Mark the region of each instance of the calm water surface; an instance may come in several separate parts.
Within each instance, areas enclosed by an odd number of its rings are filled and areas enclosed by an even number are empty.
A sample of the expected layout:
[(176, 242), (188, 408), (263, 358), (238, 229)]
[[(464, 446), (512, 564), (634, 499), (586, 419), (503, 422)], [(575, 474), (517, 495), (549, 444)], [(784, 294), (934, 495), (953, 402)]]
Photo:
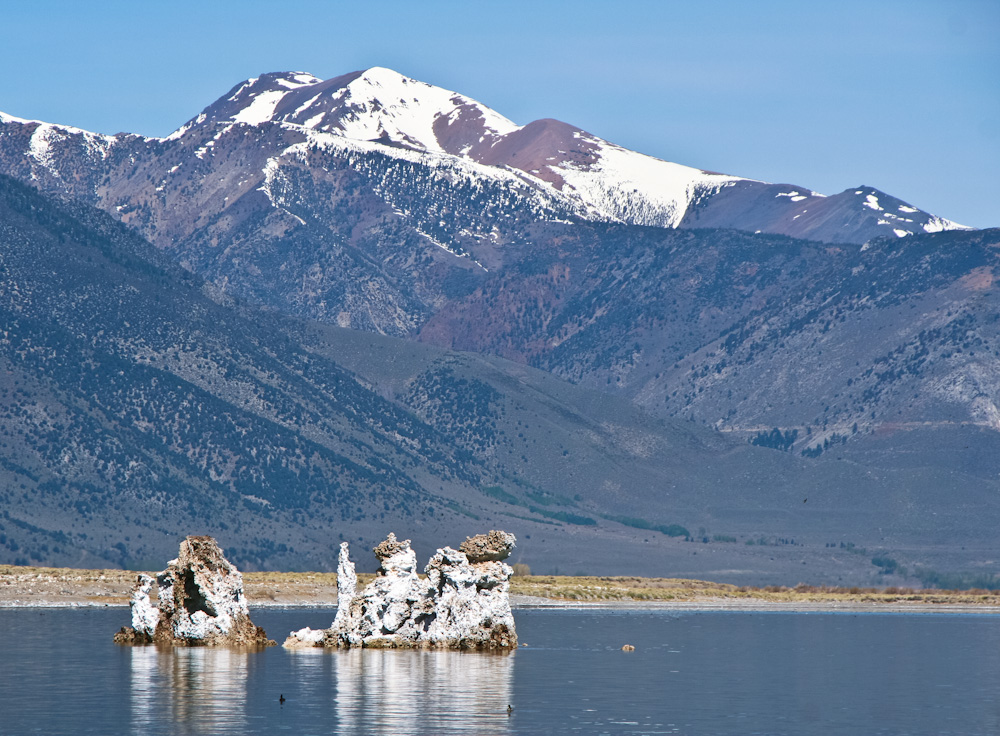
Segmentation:
[[(664, 734), (962, 734), (1000, 734), (1000, 618), (982, 615), (892, 614), (777, 614), (714, 612), (517, 610), (515, 615), (522, 648), (509, 656), (446, 652), (284, 650), (279, 647), (256, 652), (116, 646), (111, 635), (129, 620), (127, 609), (0, 609), (0, 734), (241, 734), (286, 732), (293, 734)], [(280, 642), (291, 628), (329, 626), (332, 610), (256, 610), (253, 618)], [(636, 645), (636, 652), (621, 652), (624, 643)]]

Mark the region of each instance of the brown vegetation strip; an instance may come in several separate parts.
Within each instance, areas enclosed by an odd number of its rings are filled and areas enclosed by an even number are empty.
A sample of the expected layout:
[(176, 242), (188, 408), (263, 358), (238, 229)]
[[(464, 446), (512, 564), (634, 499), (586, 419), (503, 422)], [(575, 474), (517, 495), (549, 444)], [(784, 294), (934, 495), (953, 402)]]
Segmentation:
[(910, 604), (934, 604), (1000, 606), (1000, 591), (976, 590), (957, 591), (936, 589), (833, 587), (800, 584), (793, 588), (774, 586), (760, 588), (672, 578), (607, 577), (527, 576), (513, 578), (511, 589), (513, 593), (535, 596), (557, 600), (580, 601), (692, 602), (726, 600), (759, 600), (780, 603), (863, 603), (901, 605)]
[[(763, 601), (775, 603), (878, 604), (905, 606), (909, 604), (969, 606), (1000, 606), (1000, 591), (976, 590), (955, 591), (934, 589), (833, 587), (801, 585), (791, 588), (772, 586), (759, 588), (673, 578), (539, 576), (515, 576), (511, 582), (511, 593), (569, 602), (645, 602), (712, 603), (722, 601)], [(28, 567), (0, 565), (0, 606), (17, 601), (23, 604), (125, 603), (138, 574), (134, 571)], [(306, 572), (248, 572), (243, 574), (247, 596), (252, 603), (333, 605), (336, 601), (336, 575), (332, 573)], [(358, 583), (364, 585), (375, 576), (362, 574)]]

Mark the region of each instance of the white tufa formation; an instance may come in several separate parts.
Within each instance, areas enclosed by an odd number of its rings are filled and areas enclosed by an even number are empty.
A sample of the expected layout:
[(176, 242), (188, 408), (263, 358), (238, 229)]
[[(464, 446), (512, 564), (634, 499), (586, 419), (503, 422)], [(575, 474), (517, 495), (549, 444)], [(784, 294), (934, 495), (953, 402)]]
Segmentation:
[(168, 643), (188, 645), (258, 645), (271, 643), (262, 629), (251, 622), (241, 574), (225, 557), (213, 537), (189, 536), (181, 543), (178, 558), (169, 562), (167, 568), (157, 575), (158, 605), (151, 604), (150, 595), (154, 581), (149, 575), (140, 575), (131, 597), (132, 629), (124, 628), (114, 637), (118, 643)]
[(374, 550), (382, 565), (375, 580), (359, 593), (356, 589), (355, 565), (349, 559), (347, 542), (341, 545), (338, 569), (338, 611), (331, 628), (326, 630), (303, 629), (290, 634), (284, 645), (291, 648), (312, 646), (401, 648), (414, 647), (473, 649), (513, 649), (518, 645), (509, 598), (509, 581), (513, 570), (503, 562), (516, 542), (514, 536), (504, 532), (493, 532), (468, 539), (463, 547), (470, 546), (481, 551), (472, 563), (465, 552), (446, 547), (438, 550), (425, 568), (426, 579), (418, 578), (416, 556), (408, 540), (399, 543), (393, 533)]
[(150, 575), (140, 574), (136, 585), (131, 594), (130, 603), (132, 618), (132, 626), (135, 631), (147, 633), (151, 637), (155, 630), (160, 617), (160, 611), (150, 602), (150, 593), (155, 580)]

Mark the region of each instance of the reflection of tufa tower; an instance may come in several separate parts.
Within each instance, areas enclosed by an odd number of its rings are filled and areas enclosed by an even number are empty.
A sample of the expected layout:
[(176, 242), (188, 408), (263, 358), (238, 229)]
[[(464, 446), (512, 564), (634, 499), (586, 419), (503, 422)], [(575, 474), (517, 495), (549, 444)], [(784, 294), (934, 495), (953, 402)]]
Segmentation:
[(335, 652), (337, 722), (341, 733), (441, 733), (453, 731), (456, 723), (474, 723), (478, 734), (509, 733), (510, 727), (507, 706), (513, 699), (513, 669), (516, 655), (511, 653), (487, 653), (473, 654), (447, 650), (404, 651), (377, 649), (352, 649)]
[(211, 734), (238, 731), (245, 725), (249, 653), (223, 648), (186, 647), (166, 650), (152, 647), (134, 647), (129, 649), (131, 680), (132, 731), (136, 734), (144, 734), (160, 730), (167, 719), (171, 719), (177, 732), (188, 734)]

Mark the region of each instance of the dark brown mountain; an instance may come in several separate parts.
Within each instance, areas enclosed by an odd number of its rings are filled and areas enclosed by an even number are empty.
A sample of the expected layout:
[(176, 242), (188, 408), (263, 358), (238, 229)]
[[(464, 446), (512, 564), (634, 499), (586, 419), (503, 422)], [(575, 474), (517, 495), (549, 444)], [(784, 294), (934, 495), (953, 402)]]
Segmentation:
[[(533, 228), (533, 254), (439, 311), (423, 328), (420, 339), (451, 348), (490, 353), (530, 364), (590, 387), (618, 392), (657, 415), (692, 419), (751, 440), (776, 428), (795, 436), (786, 449), (813, 455), (851, 439), (853, 447), (896, 433), (975, 433), (992, 447), (1000, 427), (1000, 338), (1000, 230), (957, 232), (877, 240), (864, 246), (836, 245), (723, 230), (673, 231), (593, 225), (547, 225)], [(996, 477), (1000, 464), (987, 454), (966, 469)]]

